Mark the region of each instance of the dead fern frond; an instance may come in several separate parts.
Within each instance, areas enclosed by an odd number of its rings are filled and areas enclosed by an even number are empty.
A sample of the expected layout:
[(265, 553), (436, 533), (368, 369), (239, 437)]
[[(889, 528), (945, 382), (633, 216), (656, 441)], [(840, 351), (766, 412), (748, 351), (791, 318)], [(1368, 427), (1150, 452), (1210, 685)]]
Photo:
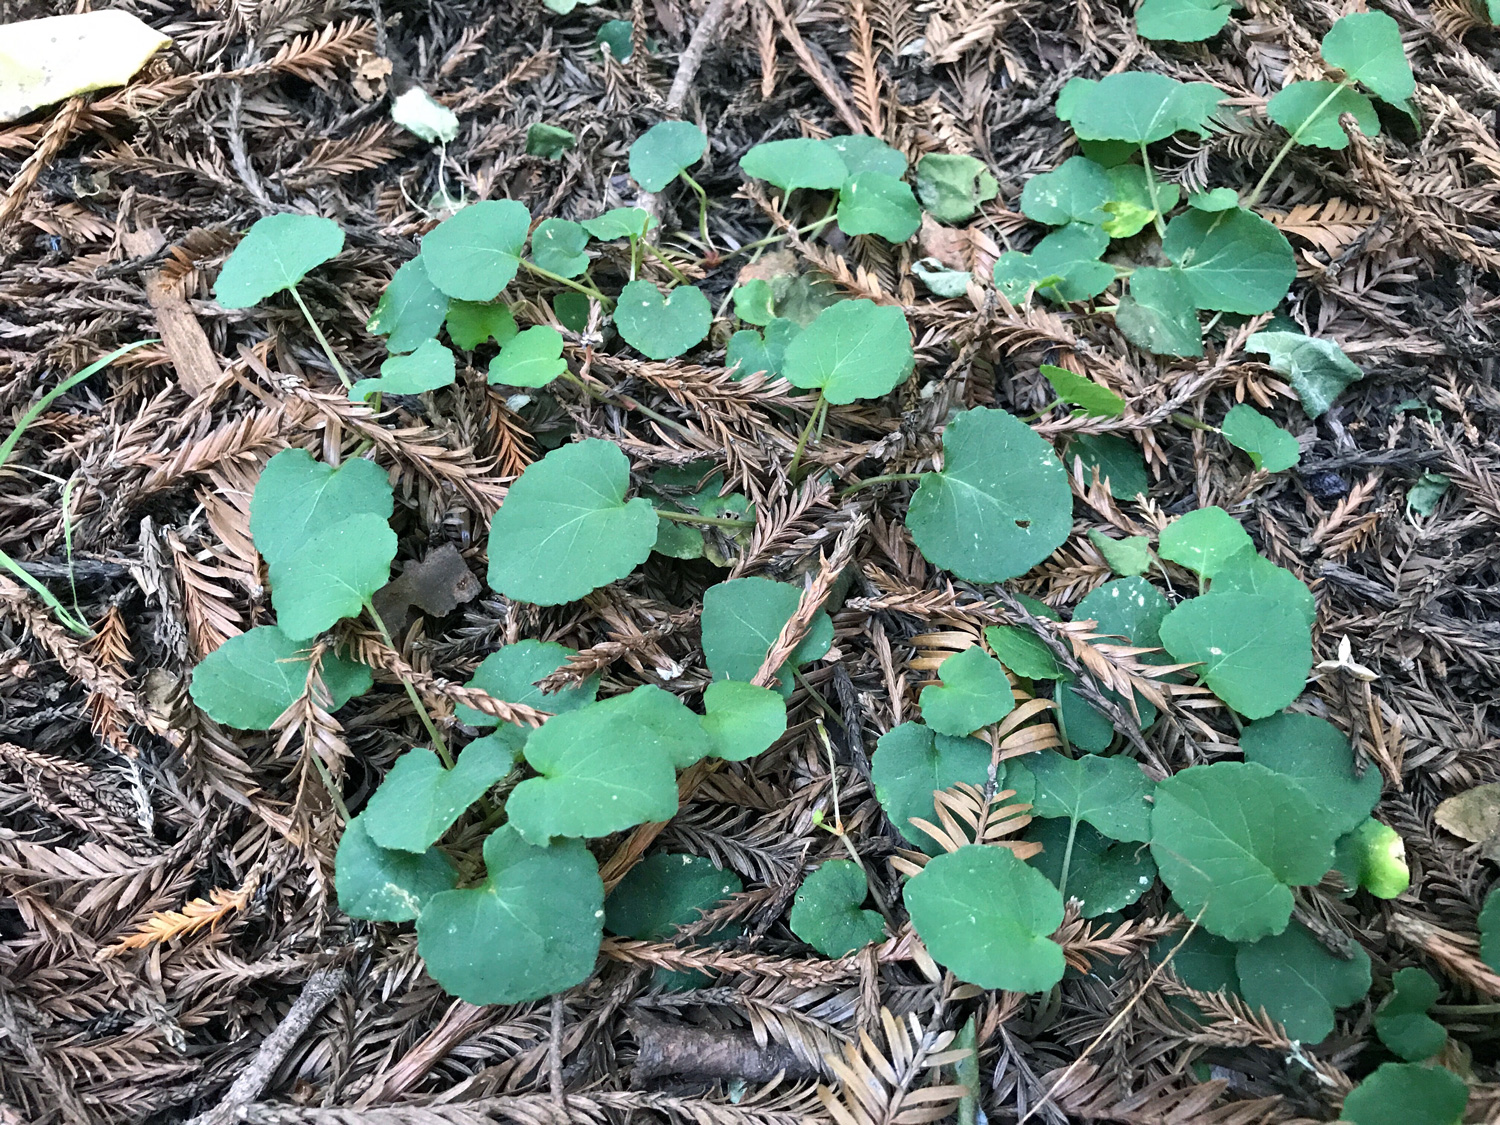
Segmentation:
[[(999, 790), (988, 801), (982, 788), (960, 781), (950, 789), (934, 791), (935, 810), (939, 823), (935, 824), (922, 818), (911, 818), (911, 825), (933, 839), (947, 852), (954, 852), (965, 846), (980, 844), (1010, 848), (1019, 859), (1027, 859), (1043, 850), (1040, 844), (1004, 838), (1023, 829), (1031, 820), (1028, 803), (1005, 803), (1016, 796), (1015, 790)], [(909, 876), (917, 874), (930, 858), (918, 851), (901, 849), (892, 860), (892, 867)]]
[(883, 1050), (872, 1035), (861, 1029), (857, 1044), (844, 1044), (842, 1057), (826, 1060), (841, 1084), (837, 1090), (821, 1084), (818, 1089), (819, 1101), (839, 1125), (912, 1125), (938, 1121), (950, 1114), (966, 1088), (949, 1084), (918, 1085), (924, 1075), (968, 1056), (969, 1050), (947, 1050), (955, 1035), (952, 1031), (936, 1032), (924, 1028), (914, 1012), (901, 1021), (883, 1006), (880, 1011), (880, 1023), (885, 1043)]

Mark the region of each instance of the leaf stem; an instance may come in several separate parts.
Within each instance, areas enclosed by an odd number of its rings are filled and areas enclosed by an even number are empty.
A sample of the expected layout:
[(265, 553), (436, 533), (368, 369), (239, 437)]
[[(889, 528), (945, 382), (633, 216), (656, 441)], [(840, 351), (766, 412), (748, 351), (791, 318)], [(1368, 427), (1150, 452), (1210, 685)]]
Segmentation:
[(615, 302), (595, 287), (581, 284), (575, 281), (538, 266), (531, 262), (522, 259), (521, 264), (528, 272), (556, 283), (599, 301), (608, 308), (613, 308)]
[(840, 495), (842, 498), (867, 487), (883, 483), (913, 480), (919, 480), (926, 474), (918, 473), (894, 473), (875, 476), (861, 481), (842, 491)]
[(827, 403), (825, 392), (820, 388), (818, 396), (808, 420), (801, 432), (790, 464), (788, 468), (788, 475), (792, 482), (796, 482), (798, 469), (812, 432), (826, 409)]
[(661, 518), (674, 522), (715, 526), (744, 528), (755, 526), (755, 521), (722, 517), (712, 517), (689, 513), (656, 509), (657, 515)]
[(315, 336), (321, 349), (332, 366), (335, 373), (347, 390), (352, 390), (353, 384), (349, 376), (336, 355), (331, 345), (313, 316), (297, 288), (295, 284), (289, 287), (289, 291)]
[(842, 823), (836, 772), (836, 759), (833, 747), (821, 720), (815, 720), (818, 732), (827, 753), (830, 772), (829, 777), (834, 818), (834, 823), (831, 828), (825, 822), (822, 826), (838, 839), (865, 877), (868, 892), (891, 931), (895, 933), (898, 928), (894, 918)]
[(1161, 212), (1159, 203), (1156, 178), (1149, 158), (1148, 147), (1144, 141), (1139, 145), (1145, 174), (1147, 188), (1153, 212), (1153, 219), (1155, 228), (1159, 236), (1164, 237), (1165, 233), (1165, 225)]
[(1329, 94), (1288, 138), (1282, 146), (1243, 204), (1244, 209), (1251, 210), (1259, 200), (1271, 177), (1292, 148), (1299, 143), (1301, 135), (1342, 92), (1353, 85), (1353, 80), (1346, 78), (1337, 84)]
[[(402, 684), (433, 744), (434, 748), (446, 769), (453, 769), (454, 760), (441, 734), (415, 688), (407, 679), (401, 677)], [(399, 652), (386, 625), (370, 600), (366, 600), (364, 606), (388, 648)]]
[(1065, 902), (1067, 901), (1066, 889), (1079, 819), (1075, 816), (1070, 819), (1070, 825), (1068, 837), (1064, 852), (1058, 886), (1060, 894)]
[(697, 194), (699, 201), (699, 226), (701, 238), (709, 254), (713, 254), (714, 250), (709, 232), (707, 219), (708, 201), (705, 189), (685, 170), (679, 174), (681, 179)]
[(643, 239), (640, 244), (642, 249), (652, 257), (659, 261), (680, 284), (691, 284), (690, 279), (657, 248)]

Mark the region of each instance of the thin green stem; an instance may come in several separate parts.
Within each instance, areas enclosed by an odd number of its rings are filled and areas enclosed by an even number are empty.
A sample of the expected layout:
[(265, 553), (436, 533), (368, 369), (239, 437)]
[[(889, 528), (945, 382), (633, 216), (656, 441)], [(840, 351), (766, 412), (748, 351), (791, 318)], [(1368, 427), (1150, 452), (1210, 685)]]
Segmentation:
[(662, 264), (680, 284), (691, 284), (690, 279), (657, 248), (650, 243), (643, 240), (640, 244), (643, 250)]
[(806, 225), (779, 234), (771, 235), (756, 241), (741, 246), (726, 255), (726, 260), (733, 257), (746, 252), (759, 250), (796, 235), (800, 235), (822, 229), (830, 220), (830, 216), (826, 216)]
[(352, 389), (353, 383), (334, 351), (330, 343), (314, 318), (296, 286), (291, 285), (289, 291), (315, 336), (322, 350), (332, 366), (336, 375), (346, 389)]
[(352, 818), (344, 801), (342, 794), (331, 775), (326, 764), (317, 753), (312, 753), (312, 757), (315, 767), (336, 810), (342, 821), (347, 824)]
[(842, 491), (841, 498), (851, 494), (867, 487), (883, 483), (914, 480), (920, 480), (924, 474), (918, 473), (894, 473), (875, 476), (861, 481)]
[(793, 457), (788, 469), (788, 477), (795, 482), (802, 457), (814, 428), (827, 406), (827, 401), (824, 392), (820, 389), (817, 400), (806, 424), (800, 433)]
[(841, 729), (847, 729), (842, 719), (817, 689), (810, 684), (801, 672), (793, 668), (792, 675), (796, 684), (803, 689), (814, 703), (824, 714), (828, 718), (839, 725)]
[(523, 260), (520, 264), (530, 273), (566, 287), (601, 302), (609, 309), (615, 305), (613, 300), (591, 285), (584, 285), (538, 266), (531, 262)]
[(697, 194), (699, 201), (699, 226), (701, 238), (707, 251), (712, 254), (714, 250), (709, 233), (707, 220), (708, 200), (705, 189), (691, 176), (685, 170), (680, 173), (680, 178)]
[(1301, 135), (1342, 92), (1353, 84), (1351, 79), (1346, 78), (1335, 86), (1329, 94), (1289, 137), (1280, 149), (1242, 206), (1247, 210), (1253, 209), (1267, 186), (1271, 177), (1294, 146), (1299, 143)]
[[(433, 748), (437, 753), (445, 768), (451, 769), (454, 765), (454, 760), (442, 736), (414, 686), (403, 677), (402, 684), (433, 744)], [(364, 606), (388, 648), (399, 652), (387, 627), (371, 601), (367, 600)]]
[(828, 830), (838, 838), (847, 853), (865, 877), (868, 892), (893, 934), (897, 929), (895, 919), (857, 850), (842, 824), (836, 772), (836, 758), (833, 747), (821, 720), (816, 720), (817, 729), (827, 753), (830, 772), (829, 778), (834, 816), (834, 826)]
[(755, 526), (755, 521), (720, 517), (710, 517), (691, 513), (670, 511), (657, 509), (657, 513), (660, 518), (675, 522), (727, 527), (746, 528)]
[(61, 514), (65, 546), (65, 552), (68, 563), (68, 577), (74, 614), (81, 620), (84, 616), (78, 604), (78, 597), (74, 572), (72, 534), (71, 501), (76, 478), (70, 478), (64, 486), (61, 498)]
[(0, 549), (0, 566), (9, 571), (18, 579), (34, 591), (54, 613), (65, 627), (82, 637), (93, 637), (93, 632), (88, 625), (68, 612), (57, 597), (4, 551)]
[(1067, 899), (1066, 892), (1067, 884), (1079, 820), (1074, 816), (1070, 821), (1069, 833), (1063, 857), (1058, 886), (1061, 897), (1065, 903)]
[(633, 234), (627, 235), (630, 252), (630, 265), (629, 280), (634, 281), (637, 277), (639, 258), (639, 239)]
[(1159, 236), (1165, 236), (1165, 224), (1162, 216), (1158, 198), (1157, 183), (1150, 160), (1146, 142), (1141, 142), (1140, 148), (1145, 174), (1147, 188), (1153, 212), (1154, 225)]

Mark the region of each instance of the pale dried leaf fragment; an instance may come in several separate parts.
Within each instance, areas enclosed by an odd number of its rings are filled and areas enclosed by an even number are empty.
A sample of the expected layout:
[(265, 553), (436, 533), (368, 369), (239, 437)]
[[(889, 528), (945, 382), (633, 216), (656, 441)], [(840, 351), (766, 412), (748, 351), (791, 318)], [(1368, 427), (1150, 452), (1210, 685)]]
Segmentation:
[(0, 25), (0, 122), (15, 121), (44, 106), (50, 105), (78, 94), (127, 83), (153, 55), (172, 41), (123, 9), (108, 9), (80, 14), (60, 16)]

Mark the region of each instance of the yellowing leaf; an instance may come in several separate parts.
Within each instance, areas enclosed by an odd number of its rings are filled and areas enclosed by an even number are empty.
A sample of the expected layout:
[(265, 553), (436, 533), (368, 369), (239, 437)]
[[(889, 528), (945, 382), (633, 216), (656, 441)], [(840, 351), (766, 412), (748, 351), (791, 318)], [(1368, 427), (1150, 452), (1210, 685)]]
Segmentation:
[(127, 83), (155, 53), (172, 41), (124, 9), (108, 9), (0, 25), (0, 122), (14, 121), (42, 107), (82, 93)]

